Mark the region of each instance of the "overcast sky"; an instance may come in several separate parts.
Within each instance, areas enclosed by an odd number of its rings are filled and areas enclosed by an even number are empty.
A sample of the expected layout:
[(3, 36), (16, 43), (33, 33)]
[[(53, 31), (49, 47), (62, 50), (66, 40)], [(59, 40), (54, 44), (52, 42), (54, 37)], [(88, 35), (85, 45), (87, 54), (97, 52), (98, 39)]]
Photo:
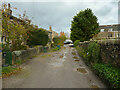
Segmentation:
[[(26, 15), (31, 19), (32, 19), (33, 23), (39, 26), (40, 27), (44, 28), (48, 30), (50, 25), (51, 25), (53, 30), (58, 32), (62, 31), (66, 32), (70, 32), (71, 23), (72, 19), (79, 11), (84, 10), (87, 8), (88, 8), (92, 9), (93, 13), (98, 17), (98, 21), (100, 25), (113, 24), (117, 24), (118, 22), (118, 1), (120, 0), (107, 0), (106, 2), (102, 0), (101, 1), (93, 0), (74, 0), (64, 0), (66, 1), (60, 0), (44, 0), (44, 3), (43, 0), (37, 1), (39, 0), (17, 0), (20, 2), (11, 2), (12, 9), (13, 11), (13, 15), (18, 16), (18, 14), (23, 14), (24, 11), (26, 11)], [(15, 9), (12, 8), (17, 8), (17, 10)]]

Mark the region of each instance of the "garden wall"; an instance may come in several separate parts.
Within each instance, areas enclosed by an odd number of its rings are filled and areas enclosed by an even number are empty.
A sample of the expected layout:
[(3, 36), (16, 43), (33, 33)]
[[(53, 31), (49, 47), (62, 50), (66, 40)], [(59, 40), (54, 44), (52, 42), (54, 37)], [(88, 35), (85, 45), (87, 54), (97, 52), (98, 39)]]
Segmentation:
[[(14, 65), (15, 62), (20, 60), (21, 62), (27, 59), (37, 55), (43, 52), (44, 51), (43, 46), (38, 46), (34, 48), (30, 48), (26, 50), (14, 51), (12, 53), (12, 62)], [(48, 50), (48, 47), (47, 48)]]
[[(114, 65), (115, 66), (116, 66), (120, 67), (120, 40), (101, 40), (97, 41), (98, 43), (99, 45), (100, 43), (100, 58), (101, 56), (100, 60), (105, 63), (110, 63)], [(79, 43), (79, 47), (82, 47), (83, 49), (87, 49), (88, 46), (90, 42), (93, 42), (91, 41), (87, 41), (85, 42), (81, 42)]]

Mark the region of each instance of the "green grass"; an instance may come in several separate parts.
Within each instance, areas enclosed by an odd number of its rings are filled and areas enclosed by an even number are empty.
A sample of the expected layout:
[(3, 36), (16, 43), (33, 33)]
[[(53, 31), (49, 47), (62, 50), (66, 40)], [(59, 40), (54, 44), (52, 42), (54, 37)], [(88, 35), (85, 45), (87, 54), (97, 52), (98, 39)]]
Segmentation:
[(15, 64), (19, 65), (22, 64), (21, 60), (16, 60)]
[(2, 77), (4, 77), (2, 78), (7, 77), (11, 75), (16, 73), (22, 69), (20, 68), (9, 66), (7, 67), (3, 67), (2, 70)]
[(58, 51), (60, 49), (57, 47), (52, 49), (51, 48), (51, 52)]

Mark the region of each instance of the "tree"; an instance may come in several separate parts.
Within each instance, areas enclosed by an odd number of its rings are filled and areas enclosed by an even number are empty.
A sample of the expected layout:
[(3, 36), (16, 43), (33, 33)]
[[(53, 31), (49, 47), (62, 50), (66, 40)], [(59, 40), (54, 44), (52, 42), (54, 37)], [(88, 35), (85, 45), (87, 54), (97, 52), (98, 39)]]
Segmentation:
[(70, 37), (72, 41), (80, 40), (81, 41), (87, 41), (91, 39), (89, 38), (92, 38), (95, 33), (96, 35), (99, 31), (98, 28), (99, 24), (97, 22), (97, 18), (93, 13), (91, 9), (87, 9), (83, 11), (81, 11), (75, 16), (74, 16), (71, 26), (71, 36)]
[(53, 38), (54, 43), (55, 47), (56, 45), (60, 45), (63, 46), (64, 45), (64, 41), (67, 39), (65, 35), (60, 36), (58, 38), (58, 36)]
[(53, 40), (55, 46), (59, 44), (60, 42), (60, 37), (54, 37)]
[(41, 28), (39, 29), (35, 28), (37, 29), (34, 28), (33, 30), (29, 31), (28, 35), (29, 37), (27, 41), (27, 44), (30, 46), (41, 45), (45, 46), (48, 42), (49, 38), (48, 37), (48, 33), (46, 32), (47, 31)]
[(7, 8), (5, 7), (8, 5), (4, 4), (3, 3), (2, 14), (2, 37), (3, 35), (6, 39), (5, 43), (6, 41), (6, 46), (10, 48), (11, 51), (17, 50), (21, 49), (21, 44), (23, 48), (25, 44), (25, 39), (27, 38), (26, 35), (26, 31), (27, 31), (24, 27), (24, 25), (18, 23), (17, 18), (15, 19), (12, 18), (11, 20), (11, 15), (9, 13)]

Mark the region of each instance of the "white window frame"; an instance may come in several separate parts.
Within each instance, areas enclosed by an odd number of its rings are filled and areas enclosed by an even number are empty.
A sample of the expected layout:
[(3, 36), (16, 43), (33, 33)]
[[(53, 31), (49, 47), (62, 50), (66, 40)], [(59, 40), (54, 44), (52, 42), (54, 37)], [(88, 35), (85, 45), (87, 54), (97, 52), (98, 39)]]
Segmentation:
[(113, 28), (111, 28), (107, 31), (112, 32), (113, 30)]
[(99, 31), (104, 32), (105, 29), (102, 29)]

